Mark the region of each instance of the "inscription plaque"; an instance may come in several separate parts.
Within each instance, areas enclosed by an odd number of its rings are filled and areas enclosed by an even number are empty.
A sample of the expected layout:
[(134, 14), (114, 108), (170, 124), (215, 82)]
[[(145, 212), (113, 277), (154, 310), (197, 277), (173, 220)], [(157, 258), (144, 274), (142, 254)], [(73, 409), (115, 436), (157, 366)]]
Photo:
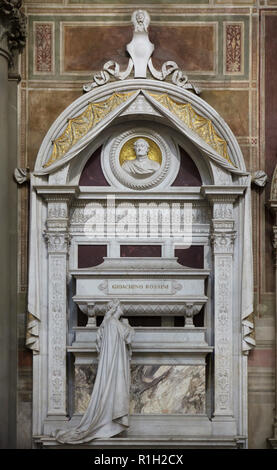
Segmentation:
[(174, 293), (173, 285), (171, 280), (144, 280), (146, 279), (138, 280), (130, 280), (126, 281), (122, 280), (113, 280), (109, 279), (108, 282), (108, 294), (141, 294), (145, 295), (162, 294), (170, 294)]

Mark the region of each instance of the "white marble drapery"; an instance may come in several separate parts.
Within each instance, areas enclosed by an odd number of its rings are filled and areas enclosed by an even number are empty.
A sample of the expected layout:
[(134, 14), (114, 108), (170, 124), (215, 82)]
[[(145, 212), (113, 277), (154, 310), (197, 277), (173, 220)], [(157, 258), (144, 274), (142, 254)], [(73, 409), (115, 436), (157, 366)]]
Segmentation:
[(99, 360), (96, 378), (91, 397), (88, 407), (79, 425), (75, 428), (64, 431), (59, 431), (56, 435), (56, 440), (61, 443), (77, 444), (87, 442), (99, 438), (108, 438), (118, 434), (125, 430), (128, 426), (129, 404), (130, 372), (130, 360), (129, 348), (134, 334), (134, 330), (130, 326), (127, 321), (123, 320), (120, 321), (118, 317), (122, 312), (121, 308), (118, 302), (114, 302), (106, 314), (104, 319), (98, 331), (97, 344), (100, 351)]

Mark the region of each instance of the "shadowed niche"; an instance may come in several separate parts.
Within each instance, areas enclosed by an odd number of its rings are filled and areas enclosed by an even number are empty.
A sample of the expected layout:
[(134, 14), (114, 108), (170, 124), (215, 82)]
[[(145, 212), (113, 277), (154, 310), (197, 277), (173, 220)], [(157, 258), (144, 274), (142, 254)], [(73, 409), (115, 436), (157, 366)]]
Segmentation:
[(204, 246), (202, 245), (191, 245), (189, 248), (185, 249), (177, 249), (177, 247), (174, 251), (174, 256), (177, 257), (177, 262), (180, 264), (191, 268), (200, 269), (204, 268)]
[(102, 263), (107, 255), (107, 245), (78, 245), (78, 268), (84, 268), (96, 266)]
[(181, 159), (179, 172), (175, 180), (172, 184), (172, 186), (202, 186), (202, 180), (199, 172), (195, 164), (191, 158), (188, 154), (183, 148), (179, 147)]
[(88, 160), (82, 172), (79, 182), (79, 186), (110, 186), (106, 179), (102, 170), (101, 163), (101, 151), (102, 147), (99, 147), (92, 155)]
[(121, 245), (120, 248), (120, 256), (123, 257), (161, 257), (161, 245)]

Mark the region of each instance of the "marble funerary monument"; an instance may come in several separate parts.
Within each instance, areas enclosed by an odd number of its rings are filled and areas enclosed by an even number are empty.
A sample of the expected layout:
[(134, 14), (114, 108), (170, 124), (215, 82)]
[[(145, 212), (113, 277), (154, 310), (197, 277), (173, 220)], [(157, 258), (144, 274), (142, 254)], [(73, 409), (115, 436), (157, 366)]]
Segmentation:
[(27, 342), (33, 351), (33, 441), (35, 446), (53, 447), (67, 445), (55, 439), (56, 431), (77, 427), (89, 404), (98, 365), (97, 332), (109, 302), (116, 298), (135, 332), (131, 344), (130, 372), (129, 427), (116, 437), (71, 443), (71, 447), (127, 447), (226, 448), (247, 447), (247, 353), (255, 344), (251, 334), (253, 326), (251, 319), (253, 287), (252, 270), (250, 180), (239, 145), (229, 127), (213, 108), (200, 98), (200, 92), (173, 61), (165, 62), (160, 71), (156, 69), (151, 58), (154, 48), (147, 35), (150, 19), (147, 12), (139, 10), (131, 15), (134, 28), (132, 41), (126, 46), (130, 61), (125, 71), (110, 59), (84, 88), (85, 94), (65, 109), (50, 128), (41, 145), (31, 179), (31, 229), (29, 277), (29, 317)]

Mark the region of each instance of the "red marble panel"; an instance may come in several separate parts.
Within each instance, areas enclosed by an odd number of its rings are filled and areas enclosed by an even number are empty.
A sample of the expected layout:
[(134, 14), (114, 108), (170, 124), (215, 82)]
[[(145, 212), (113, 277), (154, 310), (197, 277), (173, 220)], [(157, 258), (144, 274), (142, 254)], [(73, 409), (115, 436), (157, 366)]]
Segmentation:
[(106, 179), (102, 170), (101, 163), (101, 147), (99, 147), (88, 160), (84, 168), (79, 181), (79, 186), (110, 186)]
[(202, 180), (198, 170), (195, 164), (188, 154), (183, 148), (179, 147), (180, 151), (181, 159), (180, 168), (177, 176), (175, 180), (171, 186), (202, 186)]
[(79, 245), (78, 248), (78, 268), (83, 268), (96, 266), (102, 263), (107, 255), (107, 246), (105, 245)]
[(123, 257), (161, 257), (161, 245), (121, 245), (120, 248), (120, 256)]
[(186, 249), (175, 249), (174, 254), (178, 259), (177, 258), (178, 263), (184, 266), (190, 267), (193, 268), (200, 269), (204, 267), (204, 247), (201, 245), (192, 245), (190, 248)]

